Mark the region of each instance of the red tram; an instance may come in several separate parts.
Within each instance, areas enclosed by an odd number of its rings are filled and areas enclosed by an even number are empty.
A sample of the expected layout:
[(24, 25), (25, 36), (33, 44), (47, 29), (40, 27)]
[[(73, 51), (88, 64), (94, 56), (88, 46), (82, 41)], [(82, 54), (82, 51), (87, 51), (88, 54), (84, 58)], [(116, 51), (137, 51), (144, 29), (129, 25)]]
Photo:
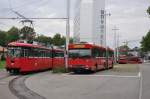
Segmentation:
[[(6, 60), (6, 70), (10, 72), (11, 73), (23, 73), (27, 72), (40, 71), (44, 70), (51, 69), (56, 66), (61, 64), (62, 66), (64, 63), (64, 62), (63, 58), (57, 57), (63, 55), (64, 50), (56, 50), (52, 48), (48, 48), (37, 45), (30, 44), (24, 43), (13, 42), (9, 44), (8, 45), (8, 54)], [(59, 61), (59, 63), (57, 62), (55, 61)], [(62, 55), (59, 55), (60, 54)]]
[(65, 64), (64, 51), (61, 49), (53, 49), (53, 58), (52, 65), (53, 63), (53, 68), (65, 68)]
[(113, 68), (113, 50), (109, 48), (107, 48), (107, 49), (101, 46), (97, 46), (93, 44), (70, 44), (69, 47), (69, 70), (74, 72), (87, 71), (94, 71), (94, 72), (98, 70), (104, 69)]
[(137, 56), (131, 56), (123, 55), (119, 55), (118, 63), (121, 64), (129, 64), (127, 63), (132, 64), (139, 64), (143, 63), (141, 58)]

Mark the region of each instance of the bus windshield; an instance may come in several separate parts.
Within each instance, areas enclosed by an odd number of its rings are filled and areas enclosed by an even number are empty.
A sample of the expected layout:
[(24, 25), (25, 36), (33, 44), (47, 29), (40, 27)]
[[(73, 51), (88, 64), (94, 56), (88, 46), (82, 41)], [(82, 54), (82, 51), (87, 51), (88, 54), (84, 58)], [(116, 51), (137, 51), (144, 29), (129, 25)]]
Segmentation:
[(21, 48), (19, 47), (8, 47), (8, 55), (11, 57), (20, 57), (21, 55)]
[(79, 57), (80, 58), (84, 58), (91, 57), (91, 50), (89, 49), (70, 49), (69, 52), (69, 57), (72, 58), (78, 58)]

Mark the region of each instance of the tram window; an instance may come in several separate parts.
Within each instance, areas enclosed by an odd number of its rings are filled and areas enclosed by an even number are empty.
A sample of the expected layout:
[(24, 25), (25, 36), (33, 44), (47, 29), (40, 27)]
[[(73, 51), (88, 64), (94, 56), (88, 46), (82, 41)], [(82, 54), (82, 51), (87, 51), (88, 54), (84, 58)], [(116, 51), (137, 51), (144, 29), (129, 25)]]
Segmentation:
[(55, 55), (53, 56), (58, 57), (64, 57), (64, 53), (62, 52), (55, 52)]
[(43, 57), (46, 57), (46, 53), (47, 52), (43, 51)]
[(34, 57), (34, 52), (31, 48), (31, 50), (29, 50), (29, 57)]
[(48, 52), (48, 57), (52, 57), (52, 52)]
[(46, 57), (52, 57), (52, 53), (50, 52), (46, 52)]
[(42, 51), (39, 51), (38, 57), (42, 57)]
[(23, 50), (24, 52), (24, 57), (28, 57), (29, 55), (29, 50), (25, 49)]
[(38, 51), (34, 51), (34, 57), (38, 57)]
[(40, 51), (40, 55), (38, 56), (43, 57), (44, 57), (44, 55), (43, 51)]

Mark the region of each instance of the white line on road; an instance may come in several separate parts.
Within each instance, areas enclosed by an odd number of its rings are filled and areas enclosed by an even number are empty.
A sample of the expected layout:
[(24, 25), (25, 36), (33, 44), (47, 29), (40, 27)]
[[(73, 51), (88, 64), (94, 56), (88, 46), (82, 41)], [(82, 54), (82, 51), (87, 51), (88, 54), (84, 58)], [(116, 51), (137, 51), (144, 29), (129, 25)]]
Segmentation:
[(85, 77), (83, 76), (88, 77), (111, 77), (124, 78), (139, 78), (140, 77), (139, 73), (137, 76), (129, 76), (115, 75), (79, 75), (65, 74), (61, 74), (64, 76), (78, 76)]
[(7, 85), (9, 83), (7, 82), (0, 82), (0, 85)]
[[(142, 99), (142, 95), (143, 87), (143, 81), (142, 72), (139, 72), (139, 84), (140, 82), (139, 87), (139, 99)], [(140, 69), (140, 71), (141, 71), (141, 70)]]

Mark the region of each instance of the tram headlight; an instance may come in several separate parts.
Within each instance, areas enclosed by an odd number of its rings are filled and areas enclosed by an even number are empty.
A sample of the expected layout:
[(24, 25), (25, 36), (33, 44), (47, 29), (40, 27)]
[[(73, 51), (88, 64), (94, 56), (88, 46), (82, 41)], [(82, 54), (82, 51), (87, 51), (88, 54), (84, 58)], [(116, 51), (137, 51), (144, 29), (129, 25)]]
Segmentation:
[(69, 67), (74, 67), (71, 65), (69, 65)]
[(89, 69), (89, 66), (87, 65), (85, 65), (85, 69)]

